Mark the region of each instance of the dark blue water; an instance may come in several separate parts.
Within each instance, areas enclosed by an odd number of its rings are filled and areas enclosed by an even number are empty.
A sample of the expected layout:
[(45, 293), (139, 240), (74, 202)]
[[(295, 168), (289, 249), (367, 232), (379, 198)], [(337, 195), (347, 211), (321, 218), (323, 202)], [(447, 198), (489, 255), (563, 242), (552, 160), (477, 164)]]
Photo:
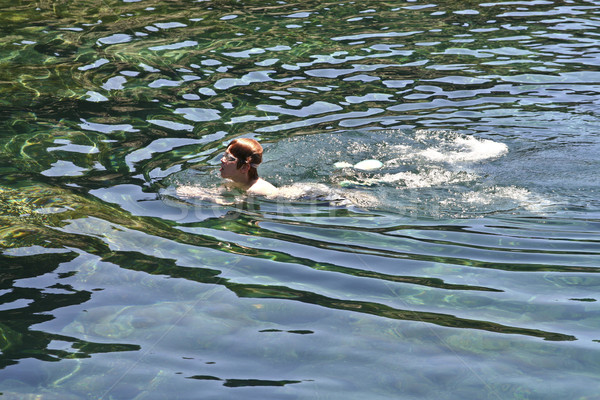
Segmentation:
[[(525, 1), (437, 4), (413, 1), (376, 2), (192, 1), (115, 0), (0, 3), (0, 397), (8, 399), (551, 399), (597, 399), (600, 370), (600, 290), (599, 105), (600, 3), (592, 1)], [(227, 143), (237, 137), (256, 137), (266, 150), (259, 174), (280, 188), (279, 195), (260, 199), (220, 191), (219, 161)]]

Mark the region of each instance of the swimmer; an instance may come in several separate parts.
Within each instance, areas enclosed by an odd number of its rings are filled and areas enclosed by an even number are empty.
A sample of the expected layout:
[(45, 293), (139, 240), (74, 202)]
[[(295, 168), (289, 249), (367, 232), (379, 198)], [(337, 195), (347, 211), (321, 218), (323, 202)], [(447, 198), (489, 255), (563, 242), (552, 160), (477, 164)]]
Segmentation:
[(233, 186), (243, 190), (252, 195), (271, 196), (277, 194), (277, 188), (268, 182), (258, 176), (257, 168), (262, 161), (263, 148), (256, 140), (248, 138), (241, 138), (234, 140), (228, 145), (224, 155), (221, 159), (221, 166), (220, 171), (221, 177), (232, 181)]
[(218, 188), (206, 188), (190, 185), (185, 185), (177, 187), (176, 191), (178, 196), (186, 198), (194, 198), (217, 203), (223, 205), (229, 205), (234, 204), (225, 197), (229, 189), (234, 189), (241, 190), (251, 195), (268, 196), (274, 196), (278, 194), (278, 189), (268, 182), (258, 177), (257, 168), (262, 161), (263, 148), (256, 140), (247, 138), (240, 138), (232, 141), (227, 147), (221, 161), (220, 173), (222, 178), (228, 179), (229, 183)]

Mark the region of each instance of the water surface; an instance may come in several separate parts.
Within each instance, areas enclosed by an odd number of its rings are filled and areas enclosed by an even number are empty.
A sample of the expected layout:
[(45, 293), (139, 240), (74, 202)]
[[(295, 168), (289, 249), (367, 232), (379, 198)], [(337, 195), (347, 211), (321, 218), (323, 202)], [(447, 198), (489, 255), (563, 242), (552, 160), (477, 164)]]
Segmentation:
[[(463, 2), (449, 5), (410, 1), (374, 2), (192, 1), (110, 0), (51, 3), (3, 1), (0, 10), (0, 116), (0, 392), (3, 398), (101, 399), (313, 399), (596, 399), (600, 365), (598, 292), (600, 284), (599, 122), (600, 86), (598, 29), (600, 5), (593, 1)], [(265, 159), (259, 173), (282, 189), (279, 197), (264, 199), (232, 195), (222, 205), (181, 194), (180, 187), (214, 189), (219, 187), (218, 164), (226, 143), (237, 137), (255, 137), (265, 146)]]

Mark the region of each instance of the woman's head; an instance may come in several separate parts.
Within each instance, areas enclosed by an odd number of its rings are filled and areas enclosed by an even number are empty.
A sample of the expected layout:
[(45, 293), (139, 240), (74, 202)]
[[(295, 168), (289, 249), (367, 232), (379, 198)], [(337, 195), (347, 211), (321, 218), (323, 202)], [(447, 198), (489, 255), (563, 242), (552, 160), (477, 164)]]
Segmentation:
[(257, 167), (262, 161), (263, 148), (256, 140), (248, 138), (240, 138), (232, 141), (227, 147), (226, 151), (237, 159), (236, 169), (240, 169), (246, 165), (248, 166), (248, 176), (249, 180), (254, 180), (258, 179)]

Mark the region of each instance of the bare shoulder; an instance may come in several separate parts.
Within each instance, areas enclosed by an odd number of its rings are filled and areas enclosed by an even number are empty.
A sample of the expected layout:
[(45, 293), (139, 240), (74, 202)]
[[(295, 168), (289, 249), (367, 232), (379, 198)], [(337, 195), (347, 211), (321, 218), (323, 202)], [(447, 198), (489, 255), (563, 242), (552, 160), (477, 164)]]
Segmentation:
[(259, 178), (246, 192), (253, 195), (268, 196), (272, 196), (277, 194), (277, 188), (270, 183), (266, 181), (261, 178)]

